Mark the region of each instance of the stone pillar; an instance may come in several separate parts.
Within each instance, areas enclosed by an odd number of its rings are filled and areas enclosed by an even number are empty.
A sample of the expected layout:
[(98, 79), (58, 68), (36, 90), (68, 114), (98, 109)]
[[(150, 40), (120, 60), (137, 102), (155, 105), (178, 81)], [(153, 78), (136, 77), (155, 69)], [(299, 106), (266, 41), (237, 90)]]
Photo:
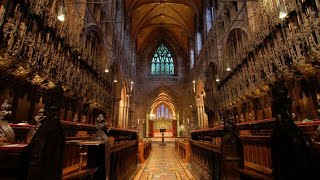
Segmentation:
[(116, 97), (113, 99), (114, 104), (113, 105), (113, 115), (112, 120), (113, 118), (112, 125), (112, 126), (117, 127), (119, 126), (119, 103), (121, 99), (122, 98)]

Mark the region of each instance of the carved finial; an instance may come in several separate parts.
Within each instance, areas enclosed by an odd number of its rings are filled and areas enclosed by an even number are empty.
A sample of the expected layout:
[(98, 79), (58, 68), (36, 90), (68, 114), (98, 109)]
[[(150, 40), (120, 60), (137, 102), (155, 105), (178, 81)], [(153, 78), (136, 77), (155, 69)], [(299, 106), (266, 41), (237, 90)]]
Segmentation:
[(10, 104), (9, 100), (5, 100), (3, 104), (1, 106), (0, 116), (0, 120), (2, 120), (11, 121), (12, 115), (11, 106), (12, 108), (11, 102)]

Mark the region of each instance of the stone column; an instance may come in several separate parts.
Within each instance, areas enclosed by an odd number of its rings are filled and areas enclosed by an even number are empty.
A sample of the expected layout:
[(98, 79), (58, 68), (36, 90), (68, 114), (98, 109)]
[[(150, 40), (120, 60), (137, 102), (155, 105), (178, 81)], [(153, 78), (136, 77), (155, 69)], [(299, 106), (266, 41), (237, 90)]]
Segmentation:
[(113, 100), (114, 104), (113, 105), (113, 115), (112, 120), (113, 118), (112, 124), (114, 127), (118, 127), (119, 125), (119, 103), (121, 99), (120, 97), (115, 97)]

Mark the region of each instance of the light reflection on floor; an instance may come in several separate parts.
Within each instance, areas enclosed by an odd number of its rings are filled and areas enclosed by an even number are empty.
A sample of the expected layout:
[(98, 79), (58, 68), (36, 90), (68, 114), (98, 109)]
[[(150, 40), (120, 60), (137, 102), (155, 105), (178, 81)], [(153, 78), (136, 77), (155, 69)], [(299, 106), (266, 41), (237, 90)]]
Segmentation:
[(169, 143), (164, 147), (160, 147), (158, 143), (153, 143), (152, 152), (149, 158), (146, 162), (147, 163), (143, 164), (140, 170), (137, 174), (134, 180), (150, 180), (148, 179), (157, 180), (170, 180), (175, 179), (180, 180), (185, 180), (194, 179), (190, 172), (188, 170), (185, 164), (177, 158), (175, 154), (174, 143)]

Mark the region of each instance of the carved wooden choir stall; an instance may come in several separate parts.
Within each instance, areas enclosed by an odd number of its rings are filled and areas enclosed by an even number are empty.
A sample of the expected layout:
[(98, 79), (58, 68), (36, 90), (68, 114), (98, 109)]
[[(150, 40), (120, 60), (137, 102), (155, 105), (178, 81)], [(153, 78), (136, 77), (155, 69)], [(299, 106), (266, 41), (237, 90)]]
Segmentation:
[[(139, 161), (143, 163), (150, 153), (151, 147), (151, 141), (140, 139), (138, 145), (138, 137), (136, 131), (124, 130), (116, 128), (106, 127), (105, 121), (102, 114), (97, 117), (96, 125), (65, 121), (60, 121), (54, 111), (57, 112), (54, 107), (51, 114), (41, 110), (35, 118), (39, 120), (37, 125), (20, 125), (7, 123), (6, 119), (1, 120), (2, 141), (0, 148), (0, 161), (9, 163), (1, 163), (0, 171), (1, 175), (0, 179), (4, 178), (13, 179), (81, 179), (85, 178), (98, 179), (128, 179), (137, 167), (138, 161), (138, 152), (139, 154)], [(10, 115), (10, 111), (4, 110), (0, 112)], [(82, 136), (76, 135), (85, 132), (86, 136)], [(15, 133), (19, 133), (18, 138), (14, 139)], [(13, 136), (13, 140), (9, 139)]]

